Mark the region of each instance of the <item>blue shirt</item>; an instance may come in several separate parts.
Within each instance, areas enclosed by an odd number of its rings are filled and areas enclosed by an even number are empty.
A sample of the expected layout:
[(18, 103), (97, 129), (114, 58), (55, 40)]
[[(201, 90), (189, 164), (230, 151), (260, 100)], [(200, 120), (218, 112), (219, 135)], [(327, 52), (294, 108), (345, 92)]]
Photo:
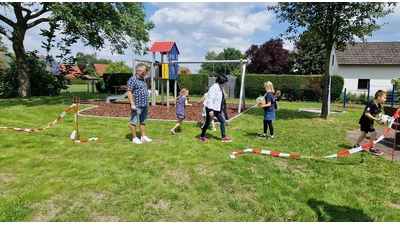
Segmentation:
[(136, 107), (147, 107), (149, 103), (148, 100), (148, 89), (147, 84), (145, 79), (139, 79), (135, 74), (128, 79), (127, 84), (127, 90), (132, 92), (133, 98), (134, 104), (135, 102)]
[(264, 107), (264, 110), (270, 112), (270, 111), (274, 111), (275, 109), (274, 93), (270, 92), (269, 91), (265, 97), (265, 101), (267, 105), (268, 102), (271, 102), (271, 106), (269, 107)]

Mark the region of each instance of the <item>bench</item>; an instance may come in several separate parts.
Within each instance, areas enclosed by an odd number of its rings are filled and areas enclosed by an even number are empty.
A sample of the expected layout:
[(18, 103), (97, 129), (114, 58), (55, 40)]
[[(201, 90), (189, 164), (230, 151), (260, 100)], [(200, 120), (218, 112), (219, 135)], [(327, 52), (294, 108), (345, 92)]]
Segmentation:
[(114, 89), (114, 93), (116, 94), (124, 92), (128, 91), (127, 90), (127, 85), (115, 85), (117, 86), (112, 86)]
[(119, 86), (118, 91), (125, 92), (127, 91), (127, 85), (120, 85), (120, 88)]

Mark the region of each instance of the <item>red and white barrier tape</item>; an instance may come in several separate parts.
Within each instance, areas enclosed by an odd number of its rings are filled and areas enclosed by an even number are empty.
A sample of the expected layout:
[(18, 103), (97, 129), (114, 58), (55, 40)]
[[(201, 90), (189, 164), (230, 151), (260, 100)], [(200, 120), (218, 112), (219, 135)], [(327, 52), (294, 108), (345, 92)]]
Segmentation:
[[(56, 120), (55, 120), (47, 126), (43, 128), (22, 128), (4, 127), (0, 127), (0, 128), (10, 130), (20, 131), (31, 132), (39, 132), (47, 129), (53, 126), (65, 116), (71, 109), (72, 108), (74, 108), (74, 118), (75, 124), (77, 121), (78, 112), (77, 108), (78, 108), (76, 104), (73, 104), (70, 106), (59, 115)], [(102, 140), (102, 138), (90, 138), (81, 140), (77, 140), (75, 139), (77, 131), (74, 129), (71, 134), (70, 136), (70, 140), (75, 142), (77, 143), (81, 143), (85, 142), (92, 141)]]
[(277, 152), (277, 151), (266, 150), (255, 148), (249, 148), (235, 152), (233, 152), (230, 156), (230, 158), (234, 159), (235, 158), (240, 154), (249, 153), (257, 153), (279, 157), (303, 158), (332, 158), (341, 157), (356, 153), (368, 148), (379, 142), (385, 138), (390, 130), (394, 122), (399, 115), (400, 111), (400, 109), (398, 109), (393, 116), (392, 116), (389, 124), (388, 127), (382, 135), (377, 139), (374, 142), (365, 144), (356, 148), (351, 149), (342, 151), (335, 154), (330, 155), (326, 156), (302, 156), (298, 154), (288, 153)]

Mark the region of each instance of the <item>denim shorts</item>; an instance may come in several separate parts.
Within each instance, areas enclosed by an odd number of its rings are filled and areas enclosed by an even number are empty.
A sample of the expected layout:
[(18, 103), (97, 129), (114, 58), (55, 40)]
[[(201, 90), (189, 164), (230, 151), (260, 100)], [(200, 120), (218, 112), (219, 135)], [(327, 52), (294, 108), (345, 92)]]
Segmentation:
[(140, 124), (145, 124), (147, 122), (148, 112), (148, 108), (147, 106), (145, 107), (137, 107), (137, 110), (135, 111), (131, 109), (131, 115), (130, 124), (132, 125), (136, 125), (140, 120)]

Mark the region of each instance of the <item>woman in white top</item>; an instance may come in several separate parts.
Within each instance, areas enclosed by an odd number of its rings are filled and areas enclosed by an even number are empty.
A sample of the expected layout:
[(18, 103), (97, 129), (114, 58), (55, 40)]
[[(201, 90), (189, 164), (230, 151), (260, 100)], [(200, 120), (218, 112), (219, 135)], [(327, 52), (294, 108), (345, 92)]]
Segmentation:
[(199, 140), (204, 142), (208, 142), (208, 139), (204, 136), (210, 124), (210, 118), (216, 117), (220, 123), (221, 135), (221, 142), (230, 142), (233, 140), (227, 137), (226, 138), (226, 133), (225, 129), (226, 121), (224, 116), (222, 112), (223, 108), (224, 93), (223, 88), (228, 80), (227, 76), (223, 75), (219, 75), (216, 80), (216, 83), (211, 86), (203, 103), (206, 108), (206, 118)]

